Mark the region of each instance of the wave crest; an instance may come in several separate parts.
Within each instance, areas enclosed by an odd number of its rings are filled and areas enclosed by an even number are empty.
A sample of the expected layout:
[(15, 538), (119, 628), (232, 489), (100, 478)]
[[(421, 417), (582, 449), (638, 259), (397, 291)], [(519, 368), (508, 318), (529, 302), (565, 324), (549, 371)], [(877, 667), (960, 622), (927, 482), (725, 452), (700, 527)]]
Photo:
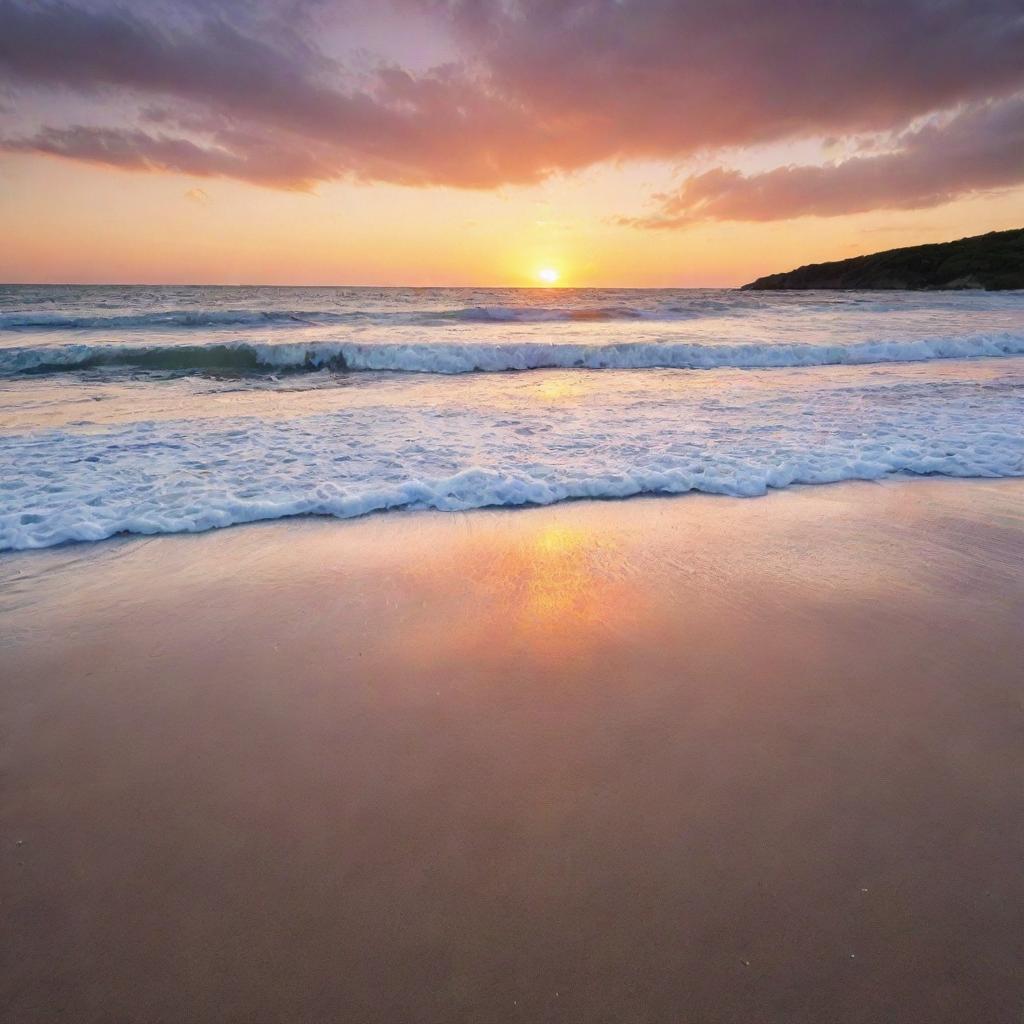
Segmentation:
[(950, 359), (1024, 355), (1024, 333), (1005, 332), (972, 336), (870, 341), (850, 344), (770, 343), (707, 344), (676, 342), (635, 342), (601, 345), (532, 342), (482, 343), (363, 344), (351, 342), (279, 343), (224, 342), (201, 345), (141, 346), (76, 344), (0, 349), (0, 374), (52, 373), (121, 367), (179, 372), (219, 370), (242, 372), (387, 371), (444, 374), (517, 371), (537, 369), (660, 369), (775, 368), (908, 362)]

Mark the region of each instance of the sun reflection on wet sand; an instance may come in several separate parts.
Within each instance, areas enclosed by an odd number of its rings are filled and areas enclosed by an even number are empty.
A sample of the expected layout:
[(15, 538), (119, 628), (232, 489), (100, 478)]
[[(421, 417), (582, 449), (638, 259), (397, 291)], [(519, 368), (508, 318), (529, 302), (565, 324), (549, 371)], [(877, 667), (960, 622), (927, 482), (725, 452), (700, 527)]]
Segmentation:
[[(537, 522), (514, 531), (492, 532), (487, 526), (473, 531), (455, 552), (449, 551), (444, 561), (420, 563), (416, 582), (436, 585), (436, 611), (460, 632), (438, 637), (431, 625), (433, 615), (410, 627), (403, 642), (410, 650), (423, 651), (423, 645), (442, 646), (461, 659), (472, 649), (474, 658), (486, 658), (497, 649), (492, 639), (497, 630), (504, 638), (498, 647), (506, 653), (511, 649), (545, 663), (600, 650), (602, 636), (611, 636), (635, 622), (646, 604), (643, 588), (635, 577), (620, 540), (608, 531), (598, 531), (585, 524)], [(456, 592), (451, 589), (450, 565), (453, 558), (461, 567), (462, 584)], [(450, 608), (472, 600), (475, 613), (450, 616)]]
[(592, 557), (596, 546), (593, 535), (582, 528), (552, 525), (536, 534), (530, 546), (523, 553), (522, 577), (525, 594), (521, 612), (522, 620), (533, 628), (563, 627), (576, 620), (588, 620), (597, 612), (603, 617), (606, 610), (603, 601), (603, 587), (595, 583)]

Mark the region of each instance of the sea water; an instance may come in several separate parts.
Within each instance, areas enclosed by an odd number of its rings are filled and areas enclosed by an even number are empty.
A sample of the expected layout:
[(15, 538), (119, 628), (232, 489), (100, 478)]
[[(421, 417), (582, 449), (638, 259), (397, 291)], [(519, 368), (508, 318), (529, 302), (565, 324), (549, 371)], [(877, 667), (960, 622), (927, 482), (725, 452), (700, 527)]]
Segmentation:
[(1024, 293), (770, 292), (651, 290), (0, 286), (0, 551), (102, 539), (123, 532), (150, 534), (189, 531), (302, 514), (350, 517), (393, 508), (454, 510), (693, 491), (756, 497), (771, 488), (905, 474), (989, 477), (1024, 476)]

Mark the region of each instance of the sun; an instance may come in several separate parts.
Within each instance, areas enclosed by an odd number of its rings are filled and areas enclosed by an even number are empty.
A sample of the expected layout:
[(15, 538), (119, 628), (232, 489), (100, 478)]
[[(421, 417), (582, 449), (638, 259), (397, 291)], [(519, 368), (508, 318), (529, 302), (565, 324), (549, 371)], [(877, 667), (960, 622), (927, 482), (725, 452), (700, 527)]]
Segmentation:
[(547, 266), (538, 270), (536, 275), (539, 280), (545, 284), (550, 285), (556, 284), (560, 276), (559, 270), (553, 267)]

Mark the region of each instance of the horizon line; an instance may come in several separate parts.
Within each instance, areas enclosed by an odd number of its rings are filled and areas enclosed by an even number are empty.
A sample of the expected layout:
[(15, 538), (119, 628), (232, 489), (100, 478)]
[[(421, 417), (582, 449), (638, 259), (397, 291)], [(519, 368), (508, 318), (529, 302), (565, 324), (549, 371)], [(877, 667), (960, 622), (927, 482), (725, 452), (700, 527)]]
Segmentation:
[(134, 282), (70, 282), (0, 282), (0, 288), (30, 287), (75, 287), (118, 288), (146, 287), (155, 288), (301, 288), (312, 289), (335, 288), (353, 289), (436, 290), (524, 290), (544, 292), (598, 291), (616, 290), (620, 291), (741, 290), (743, 285), (675, 285), (653, 286), (623, 285), (473, 285), (467, 284), (449, 285), (353, 284), (302, 284), (258, 283)]

